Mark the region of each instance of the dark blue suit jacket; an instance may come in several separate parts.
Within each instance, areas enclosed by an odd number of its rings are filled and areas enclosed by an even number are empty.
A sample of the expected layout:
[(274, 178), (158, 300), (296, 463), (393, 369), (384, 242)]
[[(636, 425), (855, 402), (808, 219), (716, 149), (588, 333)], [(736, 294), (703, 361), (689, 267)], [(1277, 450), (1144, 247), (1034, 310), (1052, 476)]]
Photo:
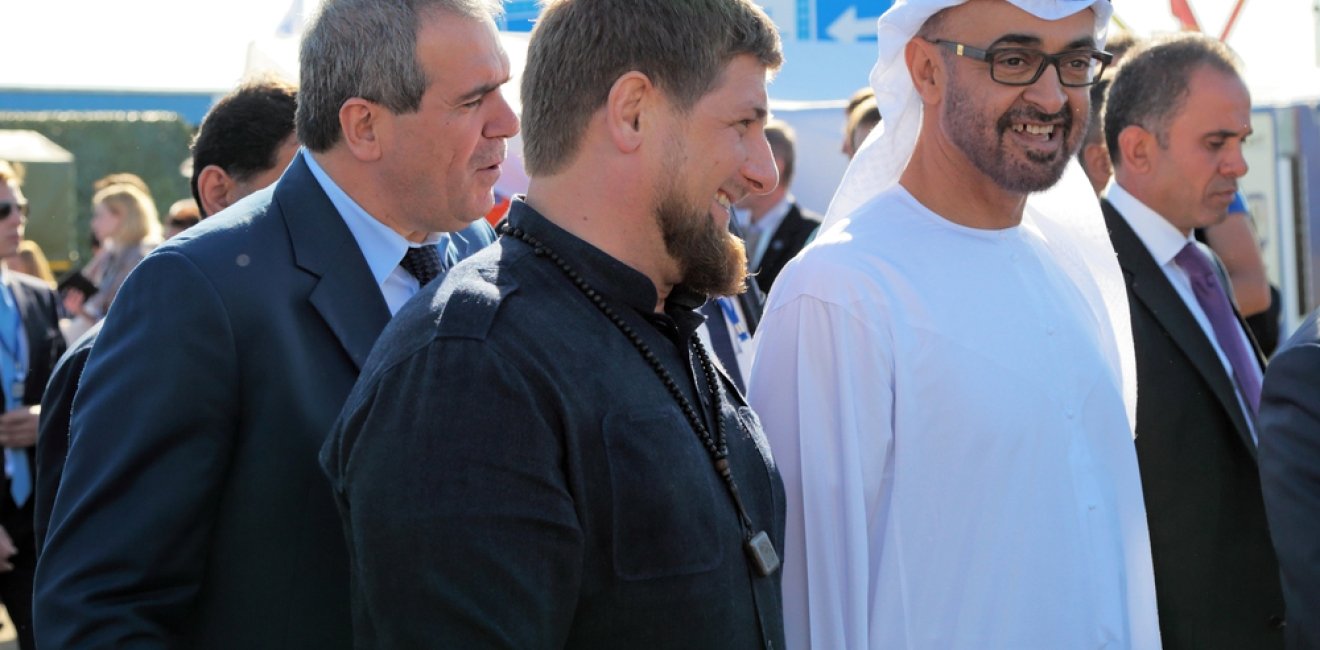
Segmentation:
[[(156, 648), (349, 648), (351, 644), (347, 559), (334, 499), (317, 465), (317, 451), (390, 313), (353, 237), (300, 156), (277, 184), (244, 200), (158, 249), (143, 261), (124, 284), (94, 346), (73, 404), (69, 452), (37, 573), (36, 620), (38, 644), (48, 648), (119, 647)], [(491, 240), (485, 223), (454, 238), (461, 248)]]
[(1291, 648), (1320, 649), (1320, 312), (1313, 312), (1271, 360), (1265, 377), (1258, 423), (1259, 449), (1258, 453), (1265, 503), (1282, 576), (1283, 590), (1290, 617), (1285, 631)]

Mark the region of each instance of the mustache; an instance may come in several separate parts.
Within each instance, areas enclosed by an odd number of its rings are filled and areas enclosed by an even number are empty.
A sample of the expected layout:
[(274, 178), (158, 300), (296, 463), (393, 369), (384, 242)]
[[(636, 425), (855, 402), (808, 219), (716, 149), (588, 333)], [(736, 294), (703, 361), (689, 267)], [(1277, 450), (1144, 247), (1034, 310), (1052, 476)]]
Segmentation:
[(1008, 131), (1015, 122), (1035, 122), (1045, 124), (1053, 124), (1071, 131), (1074, 120), (1070, 107), (1066, 106), (1056, 113), (1046, 113), (1033, 107), (1021, 107), (1012, 109), (1001, 116), (997, 122), (997, 127), (1000, 132)]

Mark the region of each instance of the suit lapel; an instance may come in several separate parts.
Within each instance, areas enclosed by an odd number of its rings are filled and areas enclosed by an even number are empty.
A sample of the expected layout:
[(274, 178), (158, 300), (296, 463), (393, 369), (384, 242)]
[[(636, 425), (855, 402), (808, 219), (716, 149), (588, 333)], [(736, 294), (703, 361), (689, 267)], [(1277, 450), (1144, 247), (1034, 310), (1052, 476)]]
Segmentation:
[(1131, 296), (1142, 304), (1154, 317), (1205, 381), (1230, 417), (1253, 457), (1256, 451), (1245, 416), (1230, 376), (1220, 363), (1218, 355), (1196, 320), (1143, 243), (1125, 220), (1107, 201), (1103, 201), (1102, 206), (1107, 225)]
[(765, 252), (760, 261), (759, 268), (763, 269), (781, 267), (788, 261), (784, 259), (785, 251), (790, 248), (791, 240), (800, 227), (802, 219), (798, 205), (793, 202), (789, 211), (771, 236)]
[(296, 265), (319, 279), (309, 297), (310, 303), (339, 341), (357, 368), (361, 369), (374, 343), (390, 318), (388, 307), (356, 241), (300, 155), (294, 161), (277, 186), (274, 200), (287, 226)]

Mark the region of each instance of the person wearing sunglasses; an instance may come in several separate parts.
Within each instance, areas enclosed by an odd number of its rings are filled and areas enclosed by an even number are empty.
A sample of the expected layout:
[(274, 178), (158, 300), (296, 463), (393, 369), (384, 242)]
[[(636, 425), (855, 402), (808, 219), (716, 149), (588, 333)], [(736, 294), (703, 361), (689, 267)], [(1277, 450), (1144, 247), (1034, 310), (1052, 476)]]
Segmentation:
[[(32, 594), (36, 555), (34, 528), (34, 498), (35, 453), (41, 397), (53, 366), (67, 346), (59, 330), (58, 297), (52, 288), (40, 280), (8, 269), (0, 262), (0, 390), (5, 404), (0, 418), (0, 441), (4, 454), (4, 474), (0, 489), (0, 526), (12, 545), (5, 550), (5, 537), (0, 535), (0, 571), (7, 565), (11, 569), (0, 574), (0, 598), (17, 630), (20, 648), (30, 650), (34, 648), (32, 628)], [(21, 189), (21, 179), (11, 164), (0, 160), (0, 259), (17, 254), (23, 239), (29, 205)]]

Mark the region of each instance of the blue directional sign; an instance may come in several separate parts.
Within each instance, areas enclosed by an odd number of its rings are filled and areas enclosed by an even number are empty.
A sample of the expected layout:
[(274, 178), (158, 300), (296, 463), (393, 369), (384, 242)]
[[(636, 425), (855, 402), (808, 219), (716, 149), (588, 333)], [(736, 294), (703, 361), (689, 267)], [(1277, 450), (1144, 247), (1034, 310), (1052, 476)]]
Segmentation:
[(894, 0), (798, 0), (800, 24), (804, 5), (814, 5), (814, 40), (841, 42), (872, 41), (876, 40), (876, 19), (892, 6)]
[(530, 32), (539, 13), (538, 1), (534, 0), (504, 0), (504, 7), (505, 13), (499, 22), (500, 31), (519, 32)]

